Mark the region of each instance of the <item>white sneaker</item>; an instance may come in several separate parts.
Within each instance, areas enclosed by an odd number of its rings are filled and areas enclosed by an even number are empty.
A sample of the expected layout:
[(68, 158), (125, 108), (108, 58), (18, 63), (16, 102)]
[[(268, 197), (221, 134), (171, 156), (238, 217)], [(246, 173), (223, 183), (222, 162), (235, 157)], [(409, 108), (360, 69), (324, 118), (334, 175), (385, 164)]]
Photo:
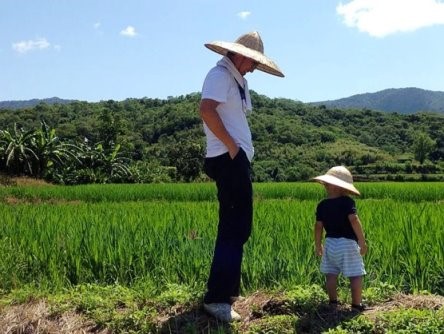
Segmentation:
[(215, 303), (205, 304), (204, 302), (204, 309), (210, 314), (217, 319), (226, 322), (239, 321), (241, 320), (241, 316), (236, 312), (232, 309), (231, 305), (227, 303)]
[(245, 301), (246, 297), (242, 296), (238, 295), (240, 296), (237, 296), (231, 297), (231, 302), (234, 303), (238, 301), (240, 302)]

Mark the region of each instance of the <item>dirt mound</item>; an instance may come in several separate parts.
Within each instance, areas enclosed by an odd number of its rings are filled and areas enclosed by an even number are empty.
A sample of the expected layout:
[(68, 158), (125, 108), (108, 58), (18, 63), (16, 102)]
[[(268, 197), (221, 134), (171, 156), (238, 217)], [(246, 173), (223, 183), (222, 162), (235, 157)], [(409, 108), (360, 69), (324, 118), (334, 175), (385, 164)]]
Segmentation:
[(86, 319), (80, 314), (72, 312), (68, 312), (58, 315), (51, 313), (49, 307), (44, 300), (21, 305), (16, 305), (8, 307), (2, 310), (0, 314), (0, 334), (28, 334), (41, 333), (54, 334), (58, 333), (63, 334), (81, 334), (88, 333), (107, 334), (112, 332), (108, 330), (98, 328), (93, 322)]

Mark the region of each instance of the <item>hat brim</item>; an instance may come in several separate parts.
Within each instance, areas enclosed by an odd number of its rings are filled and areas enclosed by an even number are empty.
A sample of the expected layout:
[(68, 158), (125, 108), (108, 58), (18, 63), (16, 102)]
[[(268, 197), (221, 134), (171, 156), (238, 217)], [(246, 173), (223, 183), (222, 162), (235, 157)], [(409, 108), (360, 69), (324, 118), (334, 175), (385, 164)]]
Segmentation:
[(260, 52), (246, 47), (243, 45), (238, 43), (218, 41), (213, 42), (204, 44), (208, 49), (225, 56), (229, 51), (235, 53), (240, 54), (248, 58), (252, 59), (258, 63), (256, 69), (279, 77), (284, 77), (284, 75), (277, 65), (269, 58)]
[(354, 186), (354, 185), (341, 180), (340, 179), (330, 175), (323, 175), (313, 178), (314, 180), (319, 182), (322, 183), (326, 183), (334, 185), (344, 189), (355, 195), (360, 195), (360, 193)]

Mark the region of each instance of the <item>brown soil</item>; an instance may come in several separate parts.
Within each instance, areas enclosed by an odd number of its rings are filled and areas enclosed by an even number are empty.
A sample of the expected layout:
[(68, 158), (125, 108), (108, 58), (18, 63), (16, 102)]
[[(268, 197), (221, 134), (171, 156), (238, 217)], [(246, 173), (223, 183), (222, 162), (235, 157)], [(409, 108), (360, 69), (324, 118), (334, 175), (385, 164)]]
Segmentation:
[(24, 177), (11, 177), (0, 174), (0, 186), (44, 186), (51, 185), (51, 184), (42, 179), (38, 179), (30, 177), (22, 176)]
[(23, 305), (15, 305), (2, 310), (0, 314), (0, 334), (26, 334), (43, 333), (52, 334), (61, 333), (66, 334), (70, 333), (74, 334), (95, 333), (100, 334), (111, 333), (111, 331), (104, 329), (99, 329), (96, 325), (79, 314), (69, 312), (59, 315), (52, 315), (48, 306), (43, 300), (38, 302), (33, 302)]
[(35, 198), (27, 199), (19, 198), (12, 196), (8, 196), (3, 199), (4, 203), (9, 205), (30, 204), (66, 204), (78, 205), (82, 203), (83, 202), (79, 200), (75, 200), (53, 199), (48, 199), (44, 200), (39, 198)]

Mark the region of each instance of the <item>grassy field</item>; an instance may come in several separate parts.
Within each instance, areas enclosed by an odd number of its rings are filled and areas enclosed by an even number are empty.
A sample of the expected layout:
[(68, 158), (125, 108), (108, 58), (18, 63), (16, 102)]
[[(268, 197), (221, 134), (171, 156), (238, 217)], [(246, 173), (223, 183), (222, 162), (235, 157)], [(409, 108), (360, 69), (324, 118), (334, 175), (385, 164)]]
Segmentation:
[[(36, 187), (25, 186), (0, 188), (0, 209), (2, 213), (2, 227), (0, 234), (0, 291), (3, 296), (17, 295), (17, 291), (40, 290), (56, 294), (90, 285), (113, 286), (140, 291), (145, 298), (171, 293), (177, 297), (184, 288), (189, 299), (198, 300), (204, 291), (216, 232), (217, 214), (216, 191), (213, 184), (153, 184), (149, 185), (95, 185), (68, 187), (44, 185)], [(416, 183), (361, 183), (356, 185), (363, 195), (356, 199), (358, 208), (369, 246), (365, 261), (367, 272), (364, 297), (371, 298), (373, 291), (388, 290), (412, 294), (424, 291), (444, 296), (444, 231), (442, 224), (444, 213), (444, 185), (437, 183)], [(257, 291), (288, 291), (300, 286), (310, 287), (323, 285), (323, 278), (319, 271), (319, 259), (314, 255), (313, 234), (314, 213), (317, 202), (323, 197), (323, 187), (314, 183), (277, 183), (273, 184), (255, 184), (254, 231), (245, 249), (242, 282), (243, 294), (250, 295)], [(344, 299), (348, 288), (343, 280)]]

